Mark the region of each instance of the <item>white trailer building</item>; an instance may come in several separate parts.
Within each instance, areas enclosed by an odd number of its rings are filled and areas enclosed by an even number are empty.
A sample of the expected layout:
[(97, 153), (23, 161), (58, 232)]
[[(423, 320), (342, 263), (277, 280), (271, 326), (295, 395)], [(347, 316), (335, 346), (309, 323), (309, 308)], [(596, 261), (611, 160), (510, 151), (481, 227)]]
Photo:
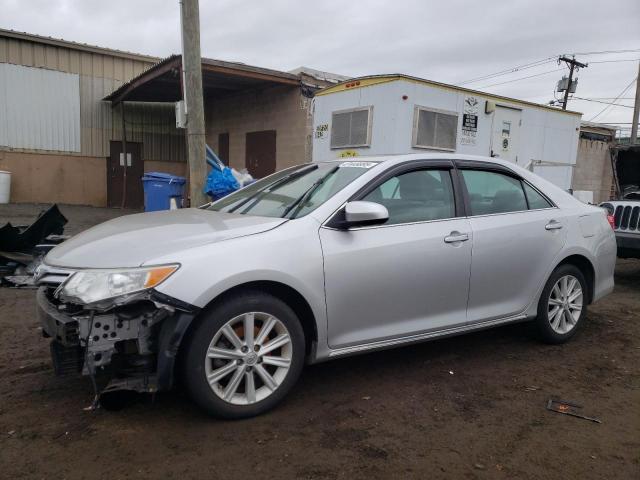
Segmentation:
[(320, 161), (350, 156), (413, 153), (424, 151), (458, 152), (462, 154), (491, 155), (507, 159), (532, 170), (564, 189), (571, 189), (572, 171), (576, 162), (581, 114), (534, 103), (494, 95), (404, 75), (395, 74), (352, 79), (317, 92), (314, 100), (313, 129), (313, 161)]

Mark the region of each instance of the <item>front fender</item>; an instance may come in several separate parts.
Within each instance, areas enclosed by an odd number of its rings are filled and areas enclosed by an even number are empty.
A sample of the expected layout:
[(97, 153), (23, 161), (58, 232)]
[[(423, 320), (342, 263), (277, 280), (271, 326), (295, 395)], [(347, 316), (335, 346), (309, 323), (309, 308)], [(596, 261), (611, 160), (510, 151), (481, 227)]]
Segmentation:
[(327, 328), (322, 251), (318, 234), (319, 223), (310, 216), (290, 221), (275, 229), (262, 233), (189, 249), (171, 256), (154, 259), (154, 263), (171, 262), (180, 263), (180, 268), (166, 281), (156, 288), (159, 292), (203, 309), (224, 292), (247, 283), (259, 281), (269, 281), (283, 284), (297, 291), (308, 303), (315, 317), (319, 345), (326, 345), (326, 332)]

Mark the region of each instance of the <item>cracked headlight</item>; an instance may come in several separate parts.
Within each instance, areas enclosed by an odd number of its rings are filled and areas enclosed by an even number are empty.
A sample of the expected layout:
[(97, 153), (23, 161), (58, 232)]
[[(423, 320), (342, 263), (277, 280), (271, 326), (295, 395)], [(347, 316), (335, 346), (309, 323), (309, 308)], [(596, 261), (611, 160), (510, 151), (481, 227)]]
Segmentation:
[(110, 270), (84, 270), (74, 273), (66, 282), (62, 284), (58, 293), (63, 300), (82, 304), (91, 304), (116, 297), (137, 293), (154, 287), (160, 284), (178, 269), (180, 265), (163, 265), (159, 266), (126, 269)]

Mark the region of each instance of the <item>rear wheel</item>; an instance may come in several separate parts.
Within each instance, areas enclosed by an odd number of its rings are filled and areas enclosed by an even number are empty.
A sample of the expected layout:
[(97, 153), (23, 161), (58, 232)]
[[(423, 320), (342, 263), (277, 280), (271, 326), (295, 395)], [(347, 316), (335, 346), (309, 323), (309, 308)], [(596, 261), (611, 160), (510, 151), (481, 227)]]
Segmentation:
[(568, 341), (575, 333), (581, 324), (586, 313), (587, 301), (587, 286), (584, 276), (580, 270), (573, 265), (566, 264), (560, 266), (553, 272), (544, 288), (539, 302), (536, 323), (537, 329), (543, 341), (556, 344)]
[(242, 418), (257, 415), (274, 407), (290, 390), (299, 376), (303, 366), (305, 345), (303, 331), (300, 323), (294, 312), (280, 299), (261, 292), (249, 292), (227, 299), (207, 313), (190, 337), (185, 358), (185, 380), (192, 398), (207, 412), (222, 418)]

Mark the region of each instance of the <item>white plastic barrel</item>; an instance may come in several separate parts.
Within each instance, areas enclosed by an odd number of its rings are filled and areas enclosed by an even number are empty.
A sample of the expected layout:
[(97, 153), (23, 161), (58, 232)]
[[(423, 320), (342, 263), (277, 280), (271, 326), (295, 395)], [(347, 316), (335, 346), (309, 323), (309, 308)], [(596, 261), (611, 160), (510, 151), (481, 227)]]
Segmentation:
[(0, 171), (0, 204), (5, 204), (9, 203), (10, 195), (11, 172), (6, 171)]

